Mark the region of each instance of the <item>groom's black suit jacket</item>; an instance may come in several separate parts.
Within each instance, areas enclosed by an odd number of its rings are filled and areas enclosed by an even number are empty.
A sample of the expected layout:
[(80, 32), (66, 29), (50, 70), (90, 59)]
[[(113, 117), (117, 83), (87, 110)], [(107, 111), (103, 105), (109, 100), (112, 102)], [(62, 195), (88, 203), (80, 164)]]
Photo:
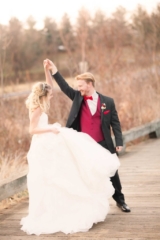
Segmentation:
[[(108, 150), (113, 153), (115, 152), (115, 148), (111, 137), (111, 126), (115, 137), (116, 146), (121, 146), (123, 145), (122, 134), (119, 120), (113, 99), (109, 97), (107, 97), (99, 93), (98, 94), (100, 98), (101, 106), (104, 102), (106, 105), (106, 109), (102, 111), (101, 112), (101, 117), (102, 129), (107, 147)], [(58, 71), (57, 73), (53, 75), (54, 78), (57, 83), (61, 89), (73, 102), (69, 116), (67, 122), (66, 127), (76, 129), (74, 130), (80, 131), (80, 117), (79, 119), (80, 111), (83, 99), (79, 91), (75, 90), (71, 87), (68, 84), (63, 78)], [(104, 114), (105, 110), (106, 111), (109, 110), (107, 114)]]

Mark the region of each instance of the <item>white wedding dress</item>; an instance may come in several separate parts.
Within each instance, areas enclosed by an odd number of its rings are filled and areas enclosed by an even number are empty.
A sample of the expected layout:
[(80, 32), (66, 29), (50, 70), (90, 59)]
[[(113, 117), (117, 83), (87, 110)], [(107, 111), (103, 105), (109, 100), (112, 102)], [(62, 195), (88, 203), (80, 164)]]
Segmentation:
[[(89, 135), (68, 128), (62, 127), (57, 122), (53, 125), (58, 128), (60, 132), (59, 134), (49, 133), (37, 134), (33, 135), (29, 152), (27, 156), (29, 167), (29, 172), (27, 176), (27, 183), (29, 194), (29, 214), (21, 220), (22, 230), (28, 234), (34, 234), (38, 235), (43, 234), (49, 234), (57, 232), (62, 232), (66, 234), (71, 233), (88, 231), (94, 223), (104, 221), (109, 210), (109, 206), (108, 199), (114, 194), (114, 189), (110, 180), (110, 177), (114, 175), (120, 164), (116, 154), (112, 154), (93, 140)], [(39, 126), (48, 127), (48, 116), (43, 112), (39, 121)]]

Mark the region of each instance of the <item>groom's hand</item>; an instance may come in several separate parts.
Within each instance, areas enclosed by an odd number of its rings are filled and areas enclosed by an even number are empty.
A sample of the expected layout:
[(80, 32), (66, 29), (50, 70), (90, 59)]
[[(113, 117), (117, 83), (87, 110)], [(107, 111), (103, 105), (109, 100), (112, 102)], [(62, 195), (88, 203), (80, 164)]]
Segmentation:
[(58, 70), (57, 69), (57, 68), (51, 60), (47, 59), (45, 59), (43, 63), (44, 64), (44, 68), (50, 70), (51, 70), (53, 76)]
[(117, 152), (120, 152), (121, 151), (123, 147), (121, 146), (117, 146), (116, 149)]

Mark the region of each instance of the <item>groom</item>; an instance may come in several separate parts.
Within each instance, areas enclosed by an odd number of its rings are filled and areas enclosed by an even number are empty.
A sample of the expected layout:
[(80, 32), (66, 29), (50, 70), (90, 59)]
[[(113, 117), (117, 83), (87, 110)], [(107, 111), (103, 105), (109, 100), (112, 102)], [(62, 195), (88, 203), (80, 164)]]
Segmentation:
[[(72, 128), (78, 131), (84, 132), (88, 134), (96, 141), (102, 146), (107, 149), (112, 153), (121, 151), (123, 143), (122, 138), (122, 134), (120, 124), (115, 106), (113, 99), (102, 95), (95, 90), (95, 78), (91, 73), (87, 72), (77, 76), (76, 78), (77, 82), (78, 90), (71, 88), (58, 71), (56, 67), (53, 62), (47, 59), (48, 68), (50, 69), (55, 80), (61, 89), (73, 102), (69, 116), (67, 122), (66, 127)], [(116, 202), (118, 207), (124, 212), (130, 212), (130, 209), (125, 202), (124, 195), (121, 191), (122, 188), (117, 170), (115, 176), (111, 177), (111, 181), (115, 189), (115, 194), (114, 192), (113, 198)], [(111, 126), (115, 137), (116, 145), (116, 150), (111, 137)]]

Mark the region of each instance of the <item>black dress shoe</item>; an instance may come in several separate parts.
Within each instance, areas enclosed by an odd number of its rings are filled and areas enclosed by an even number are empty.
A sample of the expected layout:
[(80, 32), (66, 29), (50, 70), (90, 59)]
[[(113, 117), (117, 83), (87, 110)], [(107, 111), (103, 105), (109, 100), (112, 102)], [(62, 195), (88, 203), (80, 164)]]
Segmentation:
[(131, 211), (129, 207), (128, 207), (126, 203), (117, 203), (117, 206), (124, 212), (130, 212)]

